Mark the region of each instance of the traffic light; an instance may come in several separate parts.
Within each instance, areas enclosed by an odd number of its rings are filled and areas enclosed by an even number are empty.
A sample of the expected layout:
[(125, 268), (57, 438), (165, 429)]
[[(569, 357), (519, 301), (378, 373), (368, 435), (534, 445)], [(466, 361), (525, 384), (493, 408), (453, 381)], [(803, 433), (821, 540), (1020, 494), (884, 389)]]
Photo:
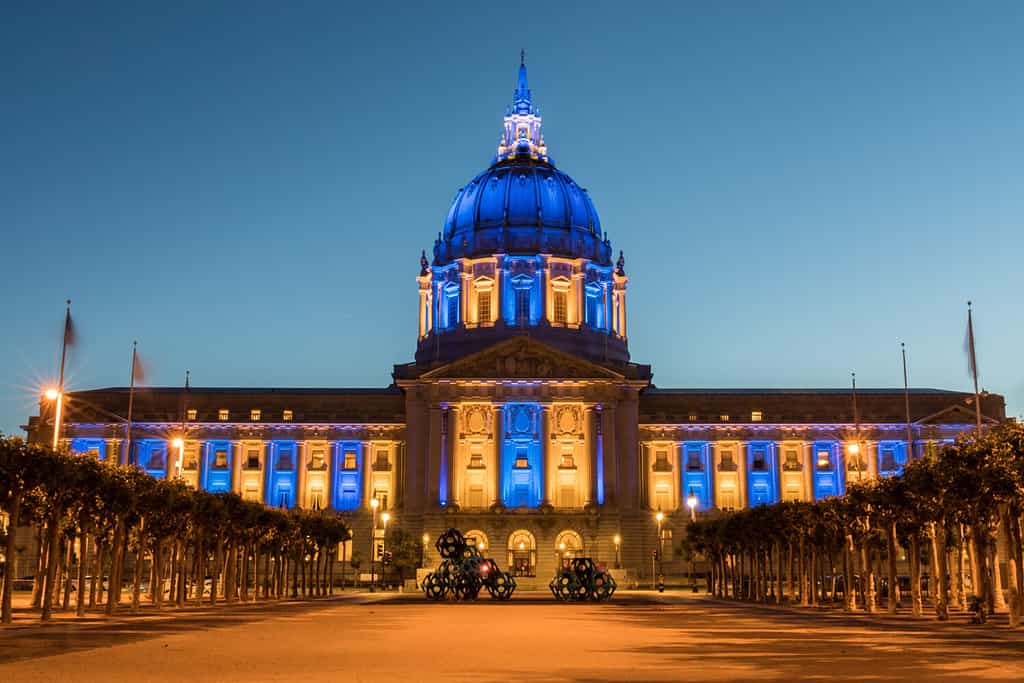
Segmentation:
[(652, 559), (656, 561), (660, 559), (660, 555), (659, 551), (656, 549), (652, 551)]
[(375, 559), (380, 560), (383, 556), (384, 550), (384, 546), (382, 542), (375, 543)]
[(392, 551), (384, 551), (383, 556), (383, 564), (386, 566), (390, 566), (392, 562)]

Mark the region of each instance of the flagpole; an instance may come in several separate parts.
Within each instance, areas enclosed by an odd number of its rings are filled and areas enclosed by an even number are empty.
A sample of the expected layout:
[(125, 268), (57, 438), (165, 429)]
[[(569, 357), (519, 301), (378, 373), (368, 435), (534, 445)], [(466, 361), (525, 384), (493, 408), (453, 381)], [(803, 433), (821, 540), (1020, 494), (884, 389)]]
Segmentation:
[(64, 387), (64, 378), (66, 355), (69, 333), (71, 328), (70, 315), (71, 299), (66, 300), (66, 311), (65, 326), (62, 341), (62, 348), (56, 404), (52, 448), (57, 449), (59, 442), (62, 424), (63, 413)]
[(132, 433), (133, 406), (134, 398), (135, 375), (137, 352), (137, 341), (133, 341), (133, 347), (131, 364), (130, 383), (129, 399), (127, 421), (127, 429), (125, 455), (123, 464), (130, 464), (131, 453)]
[(908, 450), (907, 457), (908, 462), (913, 460), (913, 443), (911, 422), (907, 362), (906, 356), (905, 343), (901, 342), (901, 349), (903, 368), (904, 390), (905, 408), (906, 428), (907, 446)]
[(982, 422), (979, 390), (978, 386), (977, 367), (972, 317), (972, 302), (968, 300), (968, 327), (970, 363), (970, 367), (973, 379), (975, 398), (976, 418), (977, 430), (979, 437), (982, 429)]
[(860, 451), (861, 447), (860, 430), (859, 415), (857, 401), (856, 381), (855, 372), (851, 372), (852, 392), (852, 398), (854, 418), (856, 443), (856, 450), (854, 454), (856, 457), (856, 463), (859, 483), (863, 479), (863, 475), (861, 465)]

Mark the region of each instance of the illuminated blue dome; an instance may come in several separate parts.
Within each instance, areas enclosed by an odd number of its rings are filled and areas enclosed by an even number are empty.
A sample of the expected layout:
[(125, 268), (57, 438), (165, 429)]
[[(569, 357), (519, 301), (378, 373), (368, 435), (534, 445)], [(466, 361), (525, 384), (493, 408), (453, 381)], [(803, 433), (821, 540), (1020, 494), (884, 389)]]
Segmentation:
[(526, 65), (521, 63), (517, 88), (504, 120), (504, 129), (497, 154), (491, 166), (458, 191), (448, 212), (443, 231), (434, 247), (434, 265), (442, 265), (458, 258), (483, 256), (498, 253), (517, 255), (553, 254), (575, 258), (582, 257), (603, 265), (611, 264), (611, 246), (602, 236), (598, 215), (588, 193), (569, 176), (556, 168), (548, 156), (541, 130), (541, 118), (532, 101), (526, 78)]

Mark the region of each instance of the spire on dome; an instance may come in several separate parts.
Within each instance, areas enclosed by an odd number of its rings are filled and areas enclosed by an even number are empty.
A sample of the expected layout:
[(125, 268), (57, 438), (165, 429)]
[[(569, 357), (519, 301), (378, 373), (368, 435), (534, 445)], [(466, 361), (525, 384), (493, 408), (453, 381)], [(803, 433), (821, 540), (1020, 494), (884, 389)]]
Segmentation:
[(514, 95), (512, 108), (514, 113), (519, 114), (531, 114), (535, 113), (533, 109), (531, 93), (528, 86), (527, 70), (525, 64), (525, 50), (521, 50), (521, 63), (519, 69), (517, 87)]
[(508, 109), (504, 118), (504, 131), (495, 162), (518, 156), (526, 156), (550, 163), (541, 131), (541, 117), (532, 102), (532, 94), (529, 88), (525, 60), (525, 50), (521, 50), (521, 58), (516, 89), (514, 93), (512, 105)]

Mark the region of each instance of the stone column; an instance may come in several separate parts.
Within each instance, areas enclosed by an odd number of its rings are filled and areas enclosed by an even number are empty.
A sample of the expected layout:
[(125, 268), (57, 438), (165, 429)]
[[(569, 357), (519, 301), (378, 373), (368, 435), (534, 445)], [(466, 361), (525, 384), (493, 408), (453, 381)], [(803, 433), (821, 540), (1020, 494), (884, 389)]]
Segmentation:
[(867, 470), (868, 478), (873, 480), (878, 478), (879, 474), (878, 441), (865, 441), (866, 451), (865, 457), (867, 465)]
[(587, 485), (584, 506), (596, 504), (597, 500), (597, 459), (600, 455), (597, 446), (597, 421), (598, 415), (593, 406), (586, 406), (585, 411), (585, 432), (587, 459)]
[(616, 410), (614, 405), (606, 405), (602, 411), (602, 442), (603, 470), (605, 482), (605, 505), (618, 505), (619, 499), (620, 484), (617, 445), (616, 438)]
[(452, 504), (461, 507), (461, 493), (463, 474), (459, 455), (461, 438), (459, 432), (459, 424), (462, 411), (457, 407), (452, 407), (447, 412), (447, 470), (449, 498)]
[(173, 447), (171, 440), (165, 440), (165, 479), (169, 481), (173, 480), (175, 471), (174, 464), (177, 457), (177, 449)]
[(540, 427), (540, 466), (541, 480), (540, 484), (542, 495), (542, 505), (551, 505), (552, 500), (551, 489), (553, 482), (553, 478), (551, 474), (550, 433), (550, 408), (549, 404), (543, 404), (539, 413)]
[(503, 405), (495, 404), (492, 409), (492, 421), (493, 455), (492, 464), (493, 470), (491, 503), (503, 503), (502, 473), (503, 469), (502, 455), (504, 438)]
[(308, 469), (309, 447), (308, 441), (303, 440), (298, 442), (297, 447), (298, 451), (296, 461), (297, 472), (296, 479), (296, 487), (295, 504), (297, 508), (305, 509), (307, 496), (307, 475)]
[(230, 490), (236, 494), (241, 494), (241, 465), (242, 443), (236, 440), (230, 442), (231, 463)]
[(439, 502), (441, 489), (440, 477), (444, 469), (442, 465), (444, 455), (442, 451), (446, 446), (442, 432), (447, 427), (442, 427), (446, 416), (441, 408), (435, 405), (429, 408), (428, 429), (429, 439), (425, 457), (426, 463), (425, 474), (426, 498), (423, 502), (425, 509), (435, 509)]
[(373, 455), (373, 445), (372, 441), (362, 440), (359, 445), (361, 455), (359, 464), (361, 469), (363, 493), (362, 498), (362, 505), (365, 510), (371, 510), (370, 502), (373, 496), (373, 465), (372, 461)]
[(813, 449), (813, 444), (809, 442), (802, 442), (801, 447), (802, 451), (804, 491), (804, 500), (812, 502), (815, 500), (814, 485), (814, 478), (815, 464)]
[(708, 496), (708, 507), (713, 508), (718, 508), (717, 471), (715, 461), (713, 441), (707, 445), (707, 452), (705, 462), (705, 467), (707, 467), (707, 481), (709, 489)]
[(737, 476), (738, 499), (737, 501), (738, 509), (745, 509), (748, 505), (747, 478), (748, 461), (747, 442), (736, 441), (736, 454)]

